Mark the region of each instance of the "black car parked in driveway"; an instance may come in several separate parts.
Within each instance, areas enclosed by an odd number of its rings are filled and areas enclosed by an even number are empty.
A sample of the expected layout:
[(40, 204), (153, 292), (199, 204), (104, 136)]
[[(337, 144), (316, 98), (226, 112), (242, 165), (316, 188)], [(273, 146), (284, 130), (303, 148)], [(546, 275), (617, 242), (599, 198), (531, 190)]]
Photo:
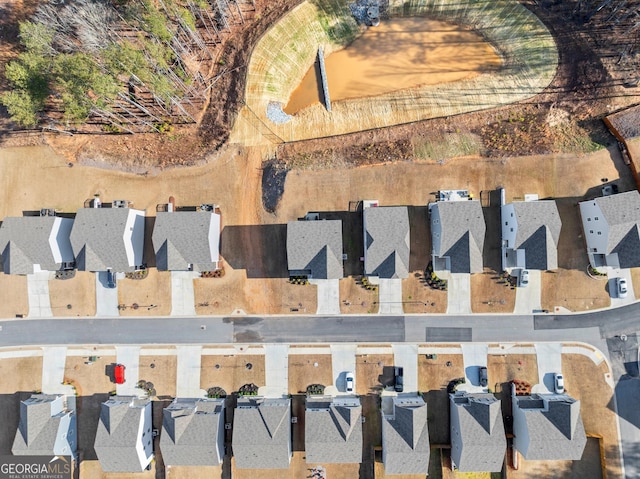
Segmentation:
[(394, 390), (397, 392), (403, 392), (403, 368), (401, 367), (395, 367), (394, 372)]

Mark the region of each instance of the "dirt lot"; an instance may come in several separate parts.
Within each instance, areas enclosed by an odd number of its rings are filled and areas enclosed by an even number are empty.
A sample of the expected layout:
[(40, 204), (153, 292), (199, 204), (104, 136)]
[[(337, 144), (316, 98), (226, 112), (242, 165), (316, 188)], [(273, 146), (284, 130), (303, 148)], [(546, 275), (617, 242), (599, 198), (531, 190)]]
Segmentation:
[(74, 278), (63, 280), (53, 280), (49, 281), (49, 288), (51, 307), (54, 316), (90, 316), (95, 315), (96, 309), (95, 284), (95, 274), (90, 272), (76, 271)]
[(356, 392), (361, 395), (365, 395), (373, 393), (379, 393), (385, 385), (389, 385), (393, 375), (392, 369), (394, 362), (394, 358), (393, 354), (358, 354), (356, 357)]
[(331, 354), (307, 354), (303, 355), (291, 354), (290, 348), (288, 367), (288, 385), (290, 394), (304, 394), (308, 386), (312, 384), (320, 384), (326, 386), (333, 385), (332, 362), (332, 358)]
[(76, 389), (78, 396), (91, 396), (95, 394), (103, 394), (116, 390), (116, 385), (111, 380), (110, 376), (105, 369), (116, 362), (116, 355), (109, 355), (113, 351), (105, 352), (98, 350), (94, 353), (97, 357), (95, 362), (91, 364), (84, 364), (88, 361), (88, 357), (74, 356), (68, 355), (65, 364), (65, 372), (64, 376), (65, 380), (71, 382)]
[(407, 278), (403, 279), (402, 284), (403, 300), (404, 302), (403, 307), (405, 313), (446, 313), (447, 307), (447, 292), (431, 288), (424, 280), (424, 273), (419, 271), (412, 274)]
[[(127, 306), (119, 311), (121, 316), (160, 316), (169, 315), (171, 311), (171, 277), (169, 272), (161, 272), (154, 268), (149, 268), (147, 277), (139, 280), (129, 279), (124, 279), (118, 280), (118, 301), (120, 305)], [(134, 304), (138, 304), (138, 308), (134, 308)]]
[(516, 293), (515, 288), (506, 282), (501, 282), (499, 275), (493, 271), (485, 271), (485, 273), (471, 275), (471, 305), (473, 313), (508, 313), (513, 312), (515, 305), (515, 299)]
[(177, 358), (175, 354), (167, 355), (150, 356), (145, 353), (145, 348), (140, 351), (139, 372), (139, 380), (142, 380), (153, 383), (153, 386), (156, 390), (156, 397), (161, 398), (174, 398), (176, 394), (177, 368)]
[(344, 278), (339, 282), (341, 303), (340, 308), (342, 314), (374, 314), (378, 312), (379, 307), (377, 303), (378, 299), (378, 290), (367, 290), (365, 285), (362, 284), (361, 277), (350, 277)]
[(206, 477), (214, 479), (221, 478), (222, 476), (222, 466), (166, 466), (165, 471), (165, 479), (190, 479), (196, 477)]
[(504, 400), (510, 395), (509, 382), (516, 379), (528, 382), (532, 386), (538, 383), (537, 359), (535, 354), (507, 354), (503, 355), (489, 355), (487, 363), (488, 377), (488, 382), (489, 388), (495, 392), (499, 399), (503, 400), (503, 411), (509, 402)]
[[(238, 391), (241, 386), (252, 383), (259, 387), (265, 385), (265, 359), (264, 355), (249, 354), (221, 355), (203, 355), (201, 366), (201, 389), (207, 390), (212, 387), (222, 387), (229, 395), (233, 392)], [(252, 365), (250, 370), (246, 367), (249, 363)], [(219, 368), (215, 367), (219, 364)]]
[[(42, 386), (42, 356), (38, 357), (10, 358), (0, 359), (0, 377), (4, 378), (0, 382), (0, 394), (12, 394), (16, 392), (23, 391), (33, 392), (40, 391)], [(17, 370), (21, 374), (14, 374)]]
[[(98, 460), (83, 460), (80, 464), (80, 477), (86, 477), (94, 479), (130, 479), (133, 475), (130, 473), (107, 473), (103, 472)], [(156, 472), (155, 467), (157, 463), (152, 460), (151, 469), (152, 470), (134, 473), (136, 478), (145, 479), (156, 479)]]
[(0, 283), (2, 287), (3, 295), (3, 299), (0, 303), (0, 316), (7, 318), (16, 317), (17, 314), (27, 315), (29, 311), (27, 288), (27, 280), (26, 276), (10, 275), (6, 275), (0, 272)]
[[(304, 452), (298, 451), (294, 453), (288, 470), (275, 470), (271, 473), (265, 474), (265, 470), (237, 469), (234, 460), (231, 461), (231, 473), (233, 478), (248, 479), (252, 479), (260, 477), (276, 477), (284, 479), (295, 479), (311, 477), (311, 468), (318, 466), (320, 464), (307, 464)], [(333, 479), (352, 479), (358, 477), (359, 473), (359, 464), (323, 464), (327, 472), (326, 477)]]
[(581, 401), (581, 407), (582, 417), (586, 433), (592, 435), (602, 437), (606, 458), (607, 477), (617, 477), (621, 474), (618, 444), (618, 432), (615, 413), (612, 409), (613, 391), (605, 382), (604, 375), (610, 371), (605, 363), (596, 366), (591, 359), (579, 354), (562, 354), (563, 371), (565, 375), (568, 394)]

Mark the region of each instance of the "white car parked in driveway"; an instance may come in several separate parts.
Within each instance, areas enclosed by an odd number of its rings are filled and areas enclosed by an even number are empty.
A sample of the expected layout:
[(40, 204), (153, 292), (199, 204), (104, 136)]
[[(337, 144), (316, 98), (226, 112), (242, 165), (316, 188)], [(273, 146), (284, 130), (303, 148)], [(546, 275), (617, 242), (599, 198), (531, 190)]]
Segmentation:
[(563, 375), (560, 373), (554, 373), (554, 388), (556, 393), (558, 394), (562, 394), (565, 392)]
[(628, 291), (627, 282), (625, 278), (616, 278), (616, 282), (617, 296), (622, 299), (627, 297)]
[(346, 386), (345, 388), (346, 392), (351, 393), (355, 390), (355, 380), (354, 373), (352, 372), (347, 372), (345, 376), (345, 380)]
[(524, 287), (528, 286), (529, 282), (529, 271), (527, 270), (522, 270), (520, 274), (520, 287)]

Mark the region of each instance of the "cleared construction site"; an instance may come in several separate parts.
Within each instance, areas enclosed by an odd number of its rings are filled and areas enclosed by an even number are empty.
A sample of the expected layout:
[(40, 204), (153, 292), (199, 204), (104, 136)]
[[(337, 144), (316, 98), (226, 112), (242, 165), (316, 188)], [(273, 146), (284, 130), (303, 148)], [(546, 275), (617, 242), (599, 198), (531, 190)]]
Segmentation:
[[(317, 64), (319, 48), (323, 50), (325, 58), (342, 49), (346, 49), (368, 29), (380, 29), (360, 23), (353, 15), (353, 4), (348, 0), (310, 0), (304, 2), (287, 14), (260, 39), (253, 50), (248, 67), (244, 106), (239, 113), (230, 141), (247, 145), (286, 142), (337, 135), (488, 109), (524, 100), (538, 94), (553, 80), (558, 62), (558, 54), (553, 37), (538, 18), (515, 0), (414, 0), (410, 1), (390, 0), (383, 13), (381, 22), (406, 18), (414, 21), (424, 19), (423, 36), (428, 30), (429, 21), (452, 26), (447, 37), (455, 44), (456, 30), (463, 34), (473, 33), (489, 46), (499, 60), (486, 69), (478, 60), (462, 67), (455, 64), (464, 60), (464, 55), (457, 55), (455, 45), (448, 48), (452, 69), (469, 69), (454, 80), (444, 75), (441, 82), (425, 82), (375, 95), (334, 100), (329, 80), (328, 91), (331, 96), (331, 112), (322, 102), (315, 102), (290, 115), (282, 111), (305, 76)], [(404, 48), (399, 48), (397, 55), (407, 54)], [(403, 75), (405, 71), (399, 70), (394, 74)], [(405, 43), (412, 38), (405, 35)]]

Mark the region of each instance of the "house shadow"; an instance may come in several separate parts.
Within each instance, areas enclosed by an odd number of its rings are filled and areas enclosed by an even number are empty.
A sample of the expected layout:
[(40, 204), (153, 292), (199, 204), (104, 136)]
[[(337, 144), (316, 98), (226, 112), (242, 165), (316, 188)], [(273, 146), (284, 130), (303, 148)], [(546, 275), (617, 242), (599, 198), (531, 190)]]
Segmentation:
[(410, 231), (410, 248), (409, 271), (424, 271), (429, 263), (431, 255), (431, 235), (429, 226), (428, 207), (426, 206), (408, 206), (408, 211)]
[(76, 398), (78, 438), (78, 450), (81, 460), (97, 460), (97, 456), (94, 447), (100, 417), (101, 407), (102, 403), (108, 400), (111, 395), (102, 393), (89, 396), (81, 396)]
[(143, 257), (143, 261), (147, 266), (149, 268), (156, 267), (156, 258), (155, 251), (152, 240), (152, 235), (156, 220), (156, 216), (145, 216), (144, 221), (144, 240)]
[(500, 192), (497, 188), (493, 190), (483, 190), (481, 194), (482, 210), (486, 227), (486, 231), (483, 248), (483, 267), (497, 272), (502, 271), (501, 250), (502, 234), (501, 223)]
[(347, 255), (343, 263), (344, 276), (358, 276), (364, 274), (364, 262), (360, 260), (364, 255), (364, 241), (363, 220), (362, 209), (355, 211), (336, 211), (314, 212), (318, 214), (321, 220), (342, 220), (343, 253)]
[(220, 248), (221, 255), (228, 264), (234, 269), (245, 269), (248, 278), (287, 278), (289, 275), (287, 267), (286, 248), (286, 224), (271, 224), (269, 225), (237, 225), (225, 226), (221, 233)]

